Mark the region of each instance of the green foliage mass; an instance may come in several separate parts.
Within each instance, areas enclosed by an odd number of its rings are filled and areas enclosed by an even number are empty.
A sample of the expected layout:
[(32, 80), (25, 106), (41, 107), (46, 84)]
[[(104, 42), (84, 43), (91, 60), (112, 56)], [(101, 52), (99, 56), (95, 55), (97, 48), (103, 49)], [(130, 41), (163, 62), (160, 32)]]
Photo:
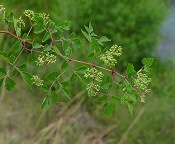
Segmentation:
[[(95, 102), (100, 102), (103, 106), (103, 111), (106, 116), (110, 116), (117, 107), (119, 103), (128, 105), (130, 112), (133, 113), (134, 107), (140, 96), (141, 102), (145, 102), (145, 94), (149, 92), (148, 86), (152, 79), (148, 77), (152, 69), (153, 58), (145, 58), (142, 60), (143, 66), (137, 73), (136, 77), (134, 67), (130, 62), (128, 65), (126, 72), (126, 76), (121, 74), (114, 69), (117, 63), (117, 58), (122, 55), (122, 47), (114, 44), (112, 47), (104, 49), (105, 43), (111, 41), (105, 36), (98, 37), (93, 28), (90, 21), (89, 26), (84, 26), (84, 30), (81, 30), (88, 42), (89, 40), (90, 45), (88, 57), (90, 62), (86, 62), (83, 58), (79, 60), (72, 58), (75, 51), (85, 50), (81, 46), (80, 40), (76, 37), (75, 33), (66, 34), (70, 31), (71, 22), (69, 21), (63, 20), (57, 24), (51, 20), (48, 14), (42, 13), (36, 13), (31, 10), (25, 10), (21, 16), (18, 19), (12, 12), (8, 13), (2, 5), (0, 9), (1, 14), (0, 21), (3, 27), (0, 31), (0, 33), (9, 35), (18, 41), (13, 44), (12, 49), (4, 50), (0, 53), (0, 57), (3, 61), (4, 65), (2, 65), (1, 70), (2, 75), (1, 78), (1, 84), (4, 82), (6, 88), (9, 92), (15, 87), (16, 83), (11, 77), (20, 76), (31, 88), (34, 85), (39, 86), (45, 95), (46, 95), (40, 109), (49, 108), (52, 103), (58, 103), (60, 100), (60, 94), (64, 94), (66, 99), (71, 100), (71, 95), (70, 86), (75, 78), (78, 78), (80, 82), (86, 85), (89, 97), (101, 95), (102, 93), (106, 93), (106, 96), (102, 96), (95, 99)], [(41, 71), (33, 73), (26, 68), (29, 63), (31, 63)], [(73, 62), (83, 65), (77, 69), (77, 67), (72, 65)], [(111, 90), (116, 88), (121, 96), (115, 94)], [(21, 56), (26, 52), (26, 57), (24, 57), (24, 62), (20, 60)], [(68, 76), (67, 79), (61, 79), (64, 74), (70, 75), (71, 77)], [(26, 31), (23, 30), (26, 24), (31, 27)], [(49, 72), (48, 66), (52, 66), (53, 70)], [(107, 67), (103, 66), (101, 60), (102, 60)], [(57, 66), (53, 66), (53, 64), (57, 64)], [(102, 70), (106, 72), (104, 75)]]
[(141, 66), (141, 62), (140, 62), (143, 57), (150, 56), (152, 52), (155, 48), (158, 41), (160, 37), (159, 34), (159, 29), (164, 18), (167, 13), (167, 8), (168, 2), (164, 0), (111, 0), (110, 2), (106, 0), (72, 0), (65, 0), (63, 3), (61, 0), (41, 1), (31, 0), (26, 6), (26, 1), (16, 0), (2, 2), (12, 9), (17, 3), (20, 6), (19, 13), (29, 8), (37, 12), (39, 8), (44, 12), (49, 12), (51, 17), (55, 20), (61, 20), (66, 18), (72, 21), (72, 25), (71, 29), (78, 34), (82, 35), (81, 34), (80, 28), (87, 24), (91, 21), (93, 22), (93, 27), (95, 28), (98, 35), (105, 35), (111, 38), (113, 45), (116, 41), (120, 42), (118, 44), (123, 46), (124, 53), (128, 54), (120, 58), (123, 64), (127, 67), (127, 62), (128, 60), (135, 64), (136, 64), (136, 69), (139, 69)]
[(76, 0), (76, 4), (73, 5), (73, 1), (69, 1), (72, 8), (76, 5), (76, 10), (75, 15), (72, 11), (68, 11), (68, 15), (72, 22), (75, 26), (75, 30), (79, 32), (79, 27), (82, 27), (86, 23), (92, 20), (94, 28), (98, 31), (95, 32), (101, 35), (105, 35), (111, 38), (113, 43), (117, 41), (119, 42), (119, 45), (122, 45), (124, 49), (124, 52), (128, 54), (121, 58), (124, 64), (127, 65), (127, 61), (130, 60), (134, 63), (141, 65), (139, 62), (142, 58), (146, 56), (150, 56), (151, 52), (154, 50), (157, 43), (159, 39), (159, 30), (161, 23), (164, 19), (167, 12), (167, 1), (161, 0), (111, 0), (110, 2), (106, 0)]

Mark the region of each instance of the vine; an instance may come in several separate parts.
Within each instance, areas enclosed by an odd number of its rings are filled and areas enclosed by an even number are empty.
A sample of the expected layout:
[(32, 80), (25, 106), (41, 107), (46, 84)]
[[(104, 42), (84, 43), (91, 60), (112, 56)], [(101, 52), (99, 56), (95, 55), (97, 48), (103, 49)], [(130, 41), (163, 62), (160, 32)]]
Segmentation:
[[(25, 82), (31, 87), (36, 86), (40, 88), (46, 95), (41, 105), (41, 109), (47, 108), (51, 107), (51, 103), (58, 103), (60, 100), (63, 93), (71, 101), (71, 93), (68, 87), (79, 79), (82, 83), (86, 85), (88, 94), (90, 97), (94, 97), (94, 102), (99, 103), (103, 105), (103, 111), (106, 116), (110, 116), (120, 103), (123, 104), (127, 104), (130, 112), (133, 113), (134, 108), (133, 108), (140, 98), (141, 102), (145, 102), (145, 95), (151, 90), (147, 88), (152, 80), (149, 77), (152, 69), (151, 67), (153, 63), (153, 58), (143, 58), (142, 62), (143, 66), (137, 73), (135, 70), (133, 65), (129, 62), (124, 75), (115, 70), (118, 63), (118, 57), (122, 56), (122, 46), (114, 45), (109, 48), (105, 48), (104, 43), (111, 41), (106, 36), (98, 37), (93, 28), (90, 21), (89, 26), (85, 26), (85, 30), (81, 30), (86, 39), (90, 44), (90, 52), (87, 56), (90, 62), (74, 59), (74, 51), (79, 51), (81, 48), (80, 40), (76, 37), (75, 33), (68, 34), (65, 32), (70, 30), (71, 22), (64, 20), (57, 24), (50, 19), (48, 14), (36, 13), (30, 10), (25, 10), (22, 16), (18, 18), (15, 17), (13, 13), (7, 13), (4, 7), (0, 5), (0, 33), (8, 35), (16, 39), (17, 40), (11, 49), (0, 51), (0, 57), (4, 63), (0, 68), (0, 86), (5, 86), (8, 91), (12, 91), (16, 84), (12, 77), (20, 75)], [(39, 71), (33, 74), (27, 67), (28, 62), (34, 64)], [(77, 68), (75, 67), (78, 65), (71, 65), (72, 62), (83, 65)], [(69, 73), (70, 77), (64, 79), (64, 73)], [(23, 63), (20, 58), (26, 58)], [(8, 70), (5, 67), (6, 65), (10, 66)], [(51, 64), (52, 71), (48, 68)], [(55, 65), (61, 65), (60, 69)], [(38, 69), (44, 70), (41, 73)], [(23, 28), (27, 26), (27, 30)], [(59, 39), (55, 38), (59, 35)]]

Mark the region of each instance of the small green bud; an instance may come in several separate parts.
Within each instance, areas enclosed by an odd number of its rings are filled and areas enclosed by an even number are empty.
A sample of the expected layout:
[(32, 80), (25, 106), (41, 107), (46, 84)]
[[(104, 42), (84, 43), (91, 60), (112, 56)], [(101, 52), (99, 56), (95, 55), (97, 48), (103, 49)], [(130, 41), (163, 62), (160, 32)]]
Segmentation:
[(85, 78), (90, 78), (99, 82), (102, 82), (102, 79), (104, 75), (103, 73), (98, 71), (98, 70), (94, 68), (90, 69), (88, 67), (84, 75)]
[(113, 45), (110, 49), (110, 50), (111, 55), (113, 55), (118, 57), (122, 55), (122, 47), (117, 45)]
[(34, 84), (38, 86), (38, 87), (43, 86), (43, 82), (45, 82), (36, 75), (35, 74), (32, 78)]
[(4, 5), (0, 5), (0, 13), (3, 13), (5, 10), (6, 9), (2, 6)]
[(20, 28), (22, 24), (25, 28), (25, 23), (21, 17), (19, 17), (17, 21), (20, 25)]
[(34, 12), (30, 10), (25, 10), (24, 13), (25, 16), (32, 20), (34, 20)]
[(134, 86), (138, 89), (142, 91), (142, 93), (140, 97), (141, 98), (141, 102), (145, 102), (145, 93), (151, 92), (150, 91), (150, 89), (148, 89), (148, 86), (151, 82), (151, 78), (150, 78), (144, 73), (143, 69), (140, 69), (137, 73), (137, 77), (138, 78), (134, 79)]
[(47, 23), (49, 19), (49, 15), (50, 14), (42, 13), (38, 15), (41, 16), (43, 19), (45, 24), (47, 24)]
[(57, 57), (55, 55), (51, 54), (48, 52), (47, 54), (46, 52), (45, 58), (45, 62), (49, 63), (53, 63), (52, 64), (56, 62)]
[(37, 60), (38, 61), (35, 61), (38, 66), (44, 65), (45, 61), (45, 57), (41, 55), (40, 54)]
[(41, 66), (45, 64), (45, 63), (50, 64), (48, 63), (52, 63), (52, 64), (56, 62), (57, 58), (55, 55), (51, 54), (48, 52), (44, 55), (39, 55), (38, 59), (34, 62), (36, 62), (38, 66)]
[(88, 95), (91, 96), (96, 96), (97, 94), (100, 90), (100, 86), (96, 84), (95, 85), (92, 81), (92, 83), (90, 83), (87, 85)]
[(117, 60), (115, 58), (116, 55), (118, 57), (122, 55), (122, 50), (121, 46), (114, 45), (109, 49), (110, 50), (106, 52), (106, 54), (101, 55), (100, 59), (105, 63), (108, 67), (113, 68), (117, 62)]

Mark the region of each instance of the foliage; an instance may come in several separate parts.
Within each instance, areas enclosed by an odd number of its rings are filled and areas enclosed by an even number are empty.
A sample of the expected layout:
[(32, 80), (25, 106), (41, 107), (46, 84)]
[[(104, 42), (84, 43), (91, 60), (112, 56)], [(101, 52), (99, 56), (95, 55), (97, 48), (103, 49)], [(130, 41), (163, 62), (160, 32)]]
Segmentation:
[(71, 1), (67, 0), (68, 3), (70, 3), (69, 8), (70, 9), (75, 7), (75, 12), (68, 11), (68, 18), (71, 19), (76, 31), (79, 32), (79, 28), (90, 21), (92, 21), (94, 27), (99, 35), (105, 35), (111, 38), (114, 45), (117, 40), (124, 48), (124, 53), (128, 54), (121, 57), (122, 63), (126, 66), (128, 61), (130, 61), (136, 65), (138, 69), (141, 65), (140, 60), (146, 56), (150, 56), (151, 52), (154, 50), (159, 39), (159, 30), (162, 23), (167, 13), (167, 9), (168, 2), (164, 0), (111, 0), (110, 2), (106, 0), (76, 0), (75, 4)]
[[(12, 77), (15, 76), (21, 76), (26, 83), (32, 88), (34, 84), (39, 87), (46, 94), (40, 109), (49, 108), (52, 103), (57, 103), (64, 98), (59, 96), (63, 93), (68, 100), (71, 100), (71, 93), (69, 89), (70, 85), (77, 79), (87, 86), (88, 94), (90, 96), (95, 96), (100, 95), (103, 93), (107, 93), (94, 99), (103, 106), (103, 111), (106, 116), (112, 115), (112, 112), (117, 109), (119, 103), (128, 105), (130, 112), (133, 113), (133, 107), (136, 103), (139, 97), (141, 98), (141, 102), (144, 102), (145, 94), (149, 91), (147, 87), (152, 80), (148, 77), (152, 69), (153, 58), (145, 58), (142, 60), (143, 66), (137, 73), (137, 77), (133, 65), (129, 62), (126, 72), (126, 76), (121, 74), (114, 69), (117, 63), (117, 58), (122, 55), (122, 46), (113, 45), (111, 48), (104, 49), (106, 42), (111, 41), (105, 36), (98, 37), (93, 28), (90, 21), (89, 26), (85, 26), (85, 30), (81, 30), (88, 42), (89, 40), (90, 46), (89, 61), (93, 60), (92, 63), (83, 61), (83, 59), (79, 60), (73, 59), (73, 54), (76, 50), (80, 51), (81, 49), (80, 41), (74, 33), (66, 34), (70, 30), (71, 22), (64, 20), (57, 24), (49, 18), (49, 15), (42, 13), (36, 13), (30, 10), (25, 10), (22, 16), (17, 19), (13, 13), (7, 13), (3, 6), (0, 10), (1, 14), (1, 22), (5, 29), (0, 29), (0, 32), (11, 36), (17, 39), (17, 42), (13, 44), (12, 49), (7, 51), (3, 50), (0, 54), (1, 59), (6, 63), (1, 68), (2, 77), (1, 78), (1, 83), (4, 81), (7, 90), (11, 91), (15, 86), (15, 82)], [(28, 62), (35, 64), (38, 71), (37, 73), (33, 74), (27, 69)], [(25, 25), (31, 25), (27, 32), (22, 30)], [(71, 75), (66, 79), (62, 79), (63, 75), (69, 72)], [(84, 65), (80, 67), (73, 67), (72, 62)], [(116, 93), (112, 93), (110, 89), (116, 89), (121, 96), (116, 95)], [(27, 55), (24, 62), (20, 60), (20, 59), (23, 54)], [(101, 60), (103, 61), (108, 68), (99, 65)], [(51, 64), (53, 68), (52, 72), (47, 71)], [(55, 63), (61, 67), (61, 70), (54, 66)], [(10, 68), (4, 68), (7, 64)], [(54, 36), (59, 34), (59, 38)], [(104, 70), (104, 74), (100, 71), (100, 70)]]

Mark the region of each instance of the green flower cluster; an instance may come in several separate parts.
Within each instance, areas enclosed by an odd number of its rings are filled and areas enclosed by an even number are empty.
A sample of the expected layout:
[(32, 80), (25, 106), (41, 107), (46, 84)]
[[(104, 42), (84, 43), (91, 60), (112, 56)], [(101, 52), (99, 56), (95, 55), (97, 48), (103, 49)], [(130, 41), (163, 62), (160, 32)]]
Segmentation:
[(122, 55), (122, 47), (117, 45), (113, 45), (106, 53), (106, 54), (101, 55), (100, 59), (108, 66), (111, 68), (113, 68), (117, 62), (116, 58), (115, 57), (115, 56), (118, 57)]
[[(89, 78), (93, 80), (93, 81), (102, 82), (102, 79), (104, 75), (103, 73), (98, 71), (97, 69), (93, 68), (89, 69), (91, 68), (87, 68), (85, 73), (84, 76), (87, 80)], [(100, 86), (96, 84), (93, 82), (91, 84), (90, 82), (87, 86), (88, 94), (90, 96), (95, 96), (98, 92), (100, 90)]]
[(35, 74), (32, 78), (34, 84), (39, 87), (42, 86), (43, 86), (43, 82), (45, 82), (36, 75)]
[(95, 85), (92, 81), (92, 83), (90, 83), (87, 85), (88, 95), (91, 96), (96, 96), (97, 94), (100, 90), (100, 86), (96, 84)]
[(34, 20), (34, 12), (31, 10), (25, 10), (24, 13), (25, 16), (32, 20)]
[(43, 13), (39, 14), (40, 17), (41, 15), (42, 19), (43, 17), (44, 23), (48, 23), (47, 22), (49, 19), (49, 14)]
[(4, 5), (0, 5), (0, 13), (3, 13), (5, 10), (6, 9), (2, 6)]
[(50, 64), (48, 63), (52, 63), (52, 64), (56, 62), (57, 57), (55, 55), (51, 54), (49, 52), (44, 55), (39, 55), (38, 59), (35, 61), (38, 66), (44, 65), (45, 63)]
[(25, 23), (21, 17), (20, 16), (17, 20), (17, 21), (20, 25), (20, 28), (22, 24), (25, 28)]
[(94, 68), (90, 69), (88, 67), (84, 75), (85, 78), (90, 78), (99, 82), (102, 82), (102, 79), (104, 75), (103, 73), (98, 71), (98, 70)]
[(150, 91), (150, 89), (148, 89), (148, 86), (151, 82), (151, 78), (150, 78), (144, 73), (143, 69), (140, 69), (137, 73), (137, 79), (134, 79), (134, 85), (137, 89), (142, 90), (140, 92), (141, 94), (140, 99), (141, 97), (141, 102), (145, 102), (145, 93), (151, 92)]

